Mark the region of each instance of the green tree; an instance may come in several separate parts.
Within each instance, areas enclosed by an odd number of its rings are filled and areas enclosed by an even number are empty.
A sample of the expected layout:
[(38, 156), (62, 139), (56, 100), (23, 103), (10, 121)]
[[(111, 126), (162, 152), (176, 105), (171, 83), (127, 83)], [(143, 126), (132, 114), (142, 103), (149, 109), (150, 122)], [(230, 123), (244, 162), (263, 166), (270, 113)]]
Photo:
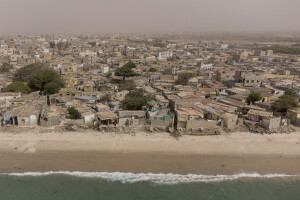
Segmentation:
[(64, 86), (63, 83), (50, 82), (46, 84), (44, 88), (44, 91), (45, 93), (51, 95), (49, 94), (54, 94), (58, 93), (60, 89)]
[(126, 77), (138, 76), (140, 75), (132, 70), (132, 69), (136, 67), (136, 65), (134, 63), (130, 62), (128, 62), (128, 63), (124, 65), (120, 68), (119, 68), (115, 71), (115, 75), (118, 76), (122, 76), (123, 78), (124, 81)]
[(126, 67), (131, 68), (131, 69), (136, 68), (136, 64), (130, 61), (131, 62), (129, 62), (122, 66)]
[(191, 73), (187, 72), (185, 73), (183, 73), (179, 74), (177, 82), (177, 84), (182, 85), (187, 85), (190, 78), (194, 77), (195, 76)]
[(157, 72), (157, 69), (155, 68), (151, 68), (147, 71), (152, 72)]
[(63, 43), (59, 42), (57, 45), (59, 51), (61, 51), (63, 48)]
[(254, 103), (261, 100), (262, 98), (260, 93), (258, 92), (253, 92), (250, 94), (249, 95), (247, 99), (248, 102), (250, 103), (250, 102)]
[(49, 69), (51, 70), (44, 70), (39, 72), (34, 76), (31, 79), (28, 84), (29, 87), (33, 90), (38, 90), (42, 92), (47, 95), (47, 104), (50, 105), (50, 100), (49, 98), (51, 94), (55, 94), (56, 93), (63, 87), (64, 87), (64, 83), (59, 74), (53, 70)]
[(96, 42), (90, 42), (91, 47), (95, 47), (96, 46)]
[(71, 107), (67, 109), (69, 116), (70, 114), (71, 119), (78, 119), (80, 115), (78, 111), (73, 107)]
[(108, 72), (106, 75), (107, 78), (110, 78), (112, 76), (112, 72)]
[(297, 48), (297, 46), (291, 47), (284, 46), (274, 45), (275, 46), (264, 47), (260, 49), (263, 50), (273, 50), (274, 53), (290, 54), (294, 54), (295, 55), (300, 54), (300, 48)]
[(291, 90), (287, 90), (284, 95), (283, 95), (280, 97), (273, 103), (272, 108), (274, 111), (281, 112), (287, 112), (287, 110), (292, 109), (296, 107), (298, 107), (298, 101), (297, 101), (295, 92), (294, 92)]
[(126, 91), (134, 90), (136, 87), (136, 85), (133, 80), (122, 80), (124, 81), (120, 81), (119, 86), (119, 91), (128, 90)]
[(43, 63), (35, 63), (26, 66), (19, 69), (18, 69), (14, 75), (13, 80), (16, 81), (29, 82), (32, 78), (34, 76), (41, 71), (48, 69), (50, 68), (45, 64)]
[(147, 98), (143, 89), (136, 89), (131, 91), (125, 96), (125, 100), (121, 103), (123, 104), (123, 108), (127, 110), (142, 110), (143, 106), (147, 105)]
[(293, 90), (289, 89), (288, 89), (285, 91), (285, 95), (296, 96), (296, 94)]
[(15, 81), (17, 82), (13, 82), (7, 86), (2, 90), (5, 92), (20, 92), (25, 94), (29, 93), (31, 89), (27, 85), (20, 81)]
[(3, 65), (0, 67), (0, 73), (4, 73), (8, 72), (13, 68), (11, 64), (10, 66), (10, 64), (6, 62), (1, 64)]
[(111, 95), (110, 94), (106, 94), (100, 98), (100, 101), (103, 102), (111, 101)]

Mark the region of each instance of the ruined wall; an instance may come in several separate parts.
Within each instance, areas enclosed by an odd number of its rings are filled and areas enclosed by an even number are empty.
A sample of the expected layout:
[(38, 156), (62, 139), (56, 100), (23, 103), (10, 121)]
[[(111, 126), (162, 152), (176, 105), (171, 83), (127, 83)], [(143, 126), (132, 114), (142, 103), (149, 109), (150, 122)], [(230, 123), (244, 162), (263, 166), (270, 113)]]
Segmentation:
[(40, 121), (40, 125), (44, 127), (58, 126), (60, 123), (60, 121), (58, 117), (53, 117), (51, 118), (46, 119), (48, 120), (41, 119)]
[(28, 117), (17, 117), (18, 122), (18, 126), (21, 127), (32, 126), (36, 126), (37, 124), (37, 116), (35, 115), (31, 115)]
[(119, 114), (118, 114), (120, 118), (126, 117), (137, 116), (140, 118), (145, 118), (146, 116), (146, 115), (145, 111), (130, 111), (124, 110), (126, 111), (120, 111)]
[(84, 120), (85, 124), (92, 123), (93, 123), (93, 122), (95, 119), (95, 114), (93, 113), (94, 114), (86, 115), (84, 118)]
[(216, 123), (214, 122), (212, 122), (204, 120), (189, 120), (188, 122), (187, 120), (186, 127), (188, 129), (197, 129), (202, 128), (207, 129), (214, 128), (216, 127)]
[(287, 112), (287, 118), (291, 120), (291, 123), (297, 126), (300, 126), (300, 116), (298, 116), (298, 115), (295, 111), (289, 110)]
[(21, 127), (30, 126), (30, 118), (28, 117), (19, 117), (17, 118), (18, 122), (18, 126)]
[(226, 119), (224, 119), (224, 127), (229, 128), (229, 129), (234, 128), (237, 124), (238, 116), (237, 115), (230, 118)]
[(172, 124), (173, 120), (171, 119), (169, 120), (149, 120), (151, 126), (155, 126), (162, 127), (162, 126), (167, 127), (172, 126)]
[(124, 118), (119, 118), (119, 126), (136, 126), (142, 124), (146, 123), (145, 122), (145, 120), (143, 119), (139, 120), (141, 119)]
[(126, 122), (130, 119), (128, 118), (119, 118), (119, 124), (120, 126), (124, 126), (128, 125), (128, 122)]
[(186, 128), (186, 126), (187, 122), (185, 121), (177, 121), (177, 127), (178, 129), (182, 128)]
[(281, 118), (279, 117), (275, 118), (270, 118), (272, 119), (265, 118), (261, 120), (260, 125), (266, 129), (272, 131), (270, 130), (275, 130), (279, 128), (281, 123)]

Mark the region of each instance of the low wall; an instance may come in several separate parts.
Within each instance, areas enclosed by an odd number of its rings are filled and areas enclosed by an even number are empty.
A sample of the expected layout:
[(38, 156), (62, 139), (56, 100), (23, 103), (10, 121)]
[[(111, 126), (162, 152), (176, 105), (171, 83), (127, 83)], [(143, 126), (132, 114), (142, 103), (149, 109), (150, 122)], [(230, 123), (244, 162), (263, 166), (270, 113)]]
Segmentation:
[(211, 122), (204, 120), (188, 120), (186, 124), (186, 129), (197, 129), (202, 128), (206, 129), (215, 128), (217, 126), (215, 122)]

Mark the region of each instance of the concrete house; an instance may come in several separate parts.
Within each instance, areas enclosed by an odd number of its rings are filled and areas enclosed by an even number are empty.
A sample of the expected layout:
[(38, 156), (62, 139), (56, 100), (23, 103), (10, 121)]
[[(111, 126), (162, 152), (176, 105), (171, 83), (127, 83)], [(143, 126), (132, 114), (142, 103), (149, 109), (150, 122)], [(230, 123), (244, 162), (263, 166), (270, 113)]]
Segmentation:
[(113, 112), (109, 110), (104, 110), (106, 111), (101, 110), (101, 111), (96, 113), (99, 123), (99, 127), (116, 126), (118, 125), (118, 116)]
[(147, 119), (148, 123), (152, 126), (159, 127), (163, 127), (167, 128), (169, 127), (173, 127), (174, 123), (174, 117), (175, 117), (173, 113), (168, 109), (155, 109), (153, 110), (147, 110), (146, 115), (147, 115)]
[(261, 85), (262, 81), (261, 74), (253, 72), (243, 71), (236, 71), (235, 78), (235, 82), (243, 84), (240, 86), (247, 87), (259, 87)]
[(38, 122), (40, 111), (38, 108), (31, 106), (23, 106), (19, 107), (16, 107), (8, 111), (4, 114), (4, 125), (16, 125), (20, 127), (26, 127), (37, 126), (38, 124)]
[(281, 124), (281, 117), (271, 117), (269, 118), (263, 117), (261, 121), (260, 120), (260, 125), (264, 128), (271, 131), (275, 130), (279, 128), (280, 128)]
[(273, 113), (271, 112), (262, 111), (260, 110), (250, 109), (247, 114), (249, 116), (246, 119), (257, 122), (259, 122), (264, 118), (269, 118), (273, 117)]
[(300, 126), (300, 108), (295, 108), (297, 109), (289, 110), (287, 112), (287, 118), (291, 120), (291, 123), (297, 126)]
[(202, 109), (195, 109), (195, 107), (180, 107), (182, 108), (178, 108), (176, 112), (177, 122), (177, 129), (190, 129), (194, 130), (202, 128), (212, 128), (216, 127), (216, 126), (215, 122), (209, 122), (206, 120), (204, 120), (204, 115), (203, 111), (200, 110)]
[(0, 93), (0, 101), (8, 101), (15, 98), (19, 98), (21, 97), (21, 93), (7, 92), (3, 93)]
[(46, 127), (56, 126), (60, 125), (61, 122), (64, 118), (65, 120), (66, 113), (67, 111), (66, 110), (62, 108), (57, 106), (52, 105), (48, 107), (47, 107), (41, 111), (40, 118), (40, 125)]
[(140, 111), (122, 110), (124, 111), (118, 111), (119, 121), (119, 125), (124, 126), (128, 126), (141, 125), (145, 124), (146, 120), (146, 115), (145, 111), (142, 110)]

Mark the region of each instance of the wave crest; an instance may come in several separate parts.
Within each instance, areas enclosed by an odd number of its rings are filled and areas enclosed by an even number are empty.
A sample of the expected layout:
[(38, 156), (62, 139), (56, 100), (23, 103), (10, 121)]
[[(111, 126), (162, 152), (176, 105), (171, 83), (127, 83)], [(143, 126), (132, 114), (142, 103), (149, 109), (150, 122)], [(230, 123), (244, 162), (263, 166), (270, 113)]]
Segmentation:
[(80, 172), (58, 171), (51, 171), (47, 172), (35, 172), (13, 173), (8, 173), (4, 175), (13, 176), (37, 176), (60, 175), (66, 175), (79, 177), (94, 178), (99, 178), (104, 179), (110, 181), (125, 183), (147, 182), (151, 182), (159, 184), (172, 184), (185, 183), (208, 182), (218, 182), (231, 180), (235, 180), (243, 178), (277, 178), (290, 177), (294, 177), (297, 175), (277, 174), (269, 174), (261, 175), (257, 173), (242, 173), (231, 175), (204, 175), (190, 174), (184, 175), (168, 173), (170, 174), (139, 173), (135, 173), (113, 172)]

